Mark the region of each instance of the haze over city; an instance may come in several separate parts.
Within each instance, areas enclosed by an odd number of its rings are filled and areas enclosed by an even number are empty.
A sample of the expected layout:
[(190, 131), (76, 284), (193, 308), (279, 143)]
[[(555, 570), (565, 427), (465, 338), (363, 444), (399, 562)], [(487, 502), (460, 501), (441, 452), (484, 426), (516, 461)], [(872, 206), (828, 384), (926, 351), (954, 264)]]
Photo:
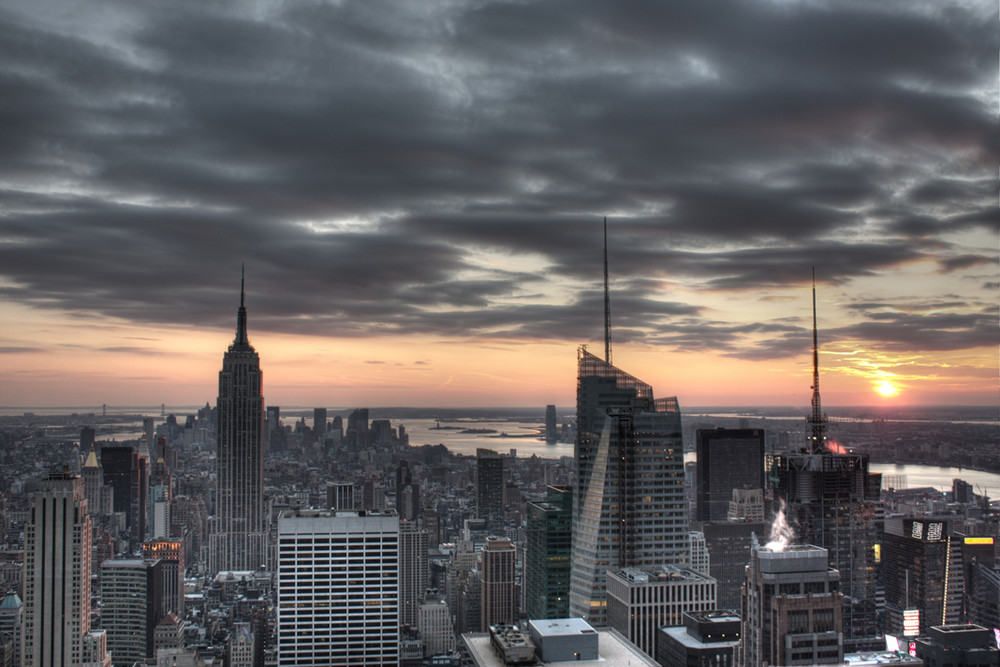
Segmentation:
[(997, 6), (995, 2), (718, 2), (675, 6), (589, 2), (289, 3), (66, 3), (13, 0), (0, 13), (0, 147), (0, 406), (214, 404), (221, 354), (233, 336), (242, 264), (246, 265), (250, 340), (260, 354), (267, 403), (293, 405), (514, 406), (574, 403), (577, 345), (603, 350), (602, 217), (607, 216), (615, 364), (688, 405), (806, 405), (811, 386), (811, 270), (816, 269), (824, 405), (998, 405), (997, 295), (1000, 284), (997, 202)]

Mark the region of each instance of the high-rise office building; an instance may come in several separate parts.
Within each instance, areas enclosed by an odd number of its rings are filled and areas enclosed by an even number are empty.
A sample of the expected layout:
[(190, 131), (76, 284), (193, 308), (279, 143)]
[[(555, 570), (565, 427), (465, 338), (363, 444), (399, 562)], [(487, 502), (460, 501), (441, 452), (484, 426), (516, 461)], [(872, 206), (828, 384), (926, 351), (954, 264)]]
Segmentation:
[(527, 616), (532, 619), (544, 619), (567, 618), (569, 614), (569, 600), (572, 533), (572, 488), (568, 486), (549, 486), (545, 501), (529, 502), (527, 506), (525, 565), (525, 595)]
[(752, 550), (742, 596), (742, 613), (744, 624), (737, 664), (742, 667), (758, 667), (762, 665), (799, 665), (842, 664), (844, 655), (842, 624), (843, 602), (839, 590), (840, 574), (829, 566), (829, 557), (825, 549), (809, 545), (790, 545), (780, 550), (755, 545)]
[(266, 406), (265, 413), (265, 424), (263, 436), (268, 447), (268, 451), (277, 451), (281, 449), (283, 445), (283, 433), (274, 434), (274, 431), (281, 429), (280, 410), (280, 406)]
[(81, 428), (80, 437), (80, 452), (87, 452), (95, 446), (96, 442), (96, 432), (93, 427), (85, 426)]
[(408, 460), (403, 459), (398, 462), (395, 479), (396, 499), (396, 508), (401, 520), (418, 521), (421, 517), (421, 509), (420, 486), (414, 476)]
[(545, 422), (545, 439), (548, 444), (552, 444), (558, 442), (557, 415), (555, 405), (546, 405)]
[(416, 626), (418, 621), (418, 609), (427, 591), (429, 575), (428, 540), (427, 531), (418, 527), (416, 521), (407, 521), (400, 517), (399, 552), (399, 579), (400, 583), (399, 604), (401, 625)]
[(314, 408), (313, 413), (313, 431), (317, 439), (322, 442), (327, 429), (327, 408)]
[(500, 536), (504, 534), (504, 504), (503, 500), (504, 482), (503, 476), (504, 466), (503, 456), (492, 450), (480, 448), (477, 450), (476, 467), (476, 517), (487, 521), (487, 529), (490, 534)]
[(127, 527), (134, 539), (138, 539), (140, 528), (140, 464), (138, 451), (130, 445), (106, 445), (101, 448), (100, 461), (104, 476), (104, 483), (113, 487), (113, 512), (125, 514)]
[(161, 456), (152, 464), (149, 486), (149, 523), (148, 536), (153, 539), (166, 538), (170, 536), (173, 487), (171, 474), (167, 470), (165, 459)]
[(578, 355), (576, 475), (573, 504), (573, 538), (570, 604), (570, 616), (581, 617), (594, 626), (606, 625), (606, 571), (629, 567), (653, 567), (663, 564), (684, 564), (688, 555), (688, 528), (680, 410), (676, 398), (654, 400), (652, 387), (581, 348)]
[(627, 568), (607, 573), (607, 591), (608, 597), (607, 612), (608, 626), (615, 629), (650, 656), (655, 656), (658, 630), (665, 626), (676, 626), (682, 624), (684, 612), (716, 610), (716, 582), (711, 577), (691, 569), (665, 565), (655, 569)]
[(746, 577), (745, 570), (751, 556), (752, 536), (767, 536), (769, 528), (768, 524), (761, 522), (709, 522), (701, 525), (709, 555), (709, 567), (708, 574), (717, 581), (717, 601), (719, 609), (740, 609), (740, 591)]
[(886, 521), (882, 544), (882, 569), (885, 582), (885, 633), (895, 636), (925, 635), (932, 626), (957, 624), (962, 621), (964, 579), (961, 558), (961, 541), (953, 538), (947, 521), (942, 519), (907, 519), (895, 518)]
[(105, 487), (103, 468), (96, 454), (93, 443), (91, 445), (81, 472), (84, 482), (85, 491), (88, 507), (88, 511), (92, 517), (111, 512), (111, 508), (104, 508), (102, 501), (105, 496), (104, 485)]
[(248, 340), (245, 301), (245, 287), (242, 287), (235, 339), (224, 355), (222, 369), (219, 374), (217, 484), (215, 531), (210, 539), (210, 558), (209, 569), (215, 572), (226, 570), (255, 570), (267, 564), (267, 527), (263, 498), (263, 451), (262, 432), (264, 404), (259, 356)]
[(159, 538), (148, 541), (143, 546), (143, 556), (147, 559), (160, 559), (163, 570), (163, 608), (168, 612), (174, 612), (179, 618), (184, 618), (184, 582), (185, 568), (184, 541), (180, 539)]
[(735, 489), (763, 489), (765, 484), (764, 475), (764, 445), (765, 437), (763, 429), (718, 429), (697, 430), (696, 509), (695, 517), (699, 521), (723, 521), (727, 519), (729, 507)]
[(830, 566), (841, 573), (840, 589), (844, 597), (843, 627), (846, 651), (852, 652), (879, 647), (876, 601), (876, 574), (875, 547), (877, 532), (876, 512), (880, 502), (881, 474), (869, 472), (869, 455), (852, 453), (841, 446), (827, 441), (826, 432), (827, 419), (822, 412), (819, 387), (818, 351), (814, 287), (813, 292), (813, 382), (812, 411), (809, 417), (808, 449), (803, 453), (790, 453), (768, 457), (767, 475), (773, 484), (775, 501), (784, 503), (788, 523), (796, 527), (796, 541), (827, 549)]
[(278, 520), (277, 607), (277, 664), (282, 667), (347, 664), (348, 658), (356, 665), (396, 667), (399, 661), (399, 521), (395, 514), (301, 510), (283, 513)]
[(347, 430), (345, 435), (349, 442), (358, 447), (366, 447), (369, 443), (369, 411), (366, 407), (353, 410), (348, 417)]
[(483, 546), (481, 556), (481, 627), (485, 630), (495, 624), (513, 624), (517, 616), (517, 601), (515, 581), (515, 568), (516, 552), (514, 544), (506, 537), (489, 536)]
[(419, 607), (418, 620), (418, 627), (425, 646), (424, 656), (431, 656), (454, 651), (456, 644), (455, 631), (447, 604), (435, 590), (427, 593)]
[(826, 453), (781, 455), (773, 457), (770, 474), (775, 480), (775, 497), (785, 502), (788, 522), (796, 527), (796, 540), (826, 549), (829, 557), (829, 566), (839, 571), (841, 576), (840, 589), (844, 596), (844, 632), (849, 652), (875, 647), (878, 630), (875, 600), (876, 573), (875, 552), (876, 532), (876, 506), (879, 502), (881, 475), (869, 473), (868, 454)]
[(165, 580), (162, 562), (157, 559), (112, 559), (104, 562), (101, 567), (102, 627), (107, 631), (107, 645), (115, 665), (134, 665), (155, 657), (154, 644), (156, 626), (165, 615), (163, 591)]
[(25, 562), (23, 622), (23, 664), (29, 667), (50, 667), (81, 664), (89, 657), (86, 645), (90, 630), (91, 557), (92, 527), (88, 512), (83, 479), (68, 472), (53, 473), (38, 483), (30, 520), (25, 526)]

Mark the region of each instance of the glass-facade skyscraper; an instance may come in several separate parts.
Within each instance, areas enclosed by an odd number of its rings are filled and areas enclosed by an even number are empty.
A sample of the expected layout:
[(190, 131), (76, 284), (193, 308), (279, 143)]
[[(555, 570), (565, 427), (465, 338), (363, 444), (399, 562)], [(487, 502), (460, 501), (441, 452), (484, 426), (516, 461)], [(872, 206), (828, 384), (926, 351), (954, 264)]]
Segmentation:
[(224, 356), (222, 369), (219, 374), (217, 483), (216, 520), (210, 546), (210, 571), (255, 570), (267, 564), (267, 527), (263, 498), (263, 448), (262, 433), (264, 406), (259, 356), (248, 341), (245, 301), (245, 288), (242, 288), (236, 335)]
[(676, 398), (654, 400), (652, 387), (581, 348), (578, 355), (576, 474), (573, 503), (573, 534), (570, 601), (570, 616), (581, 617), (594, 626), (606, 626), (606, 571), (630, 567), (686, 563), (688, 548), (688, 529), (680, 410)]
[(569, 614), (569, 591), (572, 533), (572, 488), (568, 486), (548, 486), (545, 500), (527, 503), (525, 570), (525, 598), (528, 617), (532, 619), (549, 619), (566, 618)]

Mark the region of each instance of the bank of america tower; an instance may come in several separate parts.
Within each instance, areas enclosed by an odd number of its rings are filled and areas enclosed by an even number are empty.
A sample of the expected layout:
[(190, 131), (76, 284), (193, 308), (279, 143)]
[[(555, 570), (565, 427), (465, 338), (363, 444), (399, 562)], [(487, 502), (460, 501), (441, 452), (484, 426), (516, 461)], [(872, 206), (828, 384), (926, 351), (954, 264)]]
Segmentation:
[(211, 571), (254, 570), (267, 565), (267, 527), (263, 498), (263, 451), (262, 430), (264, 407), (259, 356), (248, 341), (244, 279), (241, 283), (241, 294), (235, 339), (224, 355), (222, 369), (219, 374), (218, 415), (217, 439), (218, 445), (216, 511), (210, 543), (209, 566)]
[(680, 412), (676, 398), (654, 399), (652, 387), (581, 348), (578, 358), (576, 468), (573, 505), (573, 526), (570, 602), (570, 616), (582, 617), (594, 626), (606, 626), (606, 572), (628, 567), (654, 568), (663, 564), (684, 564), (687, 559), (688, 528)]

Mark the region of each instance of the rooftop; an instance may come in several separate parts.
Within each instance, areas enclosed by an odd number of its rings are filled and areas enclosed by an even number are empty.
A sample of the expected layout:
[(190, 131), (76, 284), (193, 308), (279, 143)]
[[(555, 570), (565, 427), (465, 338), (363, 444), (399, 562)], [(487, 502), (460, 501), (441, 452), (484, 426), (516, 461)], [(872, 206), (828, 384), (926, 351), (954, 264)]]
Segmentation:
[[(626, 640), (621, 634), (611, 629), (596, 630), (599, 638), (599, 659), (564, 662), (552, 662), (536, 663), (536, 667), (546, 666), (553, 667), (658, 667), (658, 663)], [(491, 646), (489, 634), (485, 633), (462, 634), (462, 639), (468, 648), (474, 665), (481, 667), (504, 667), (502, 660)], [(558, 619), (563, 622), (568, 619)], [(583, 623), (582, 619), (570, 619), (579, 620)]]

